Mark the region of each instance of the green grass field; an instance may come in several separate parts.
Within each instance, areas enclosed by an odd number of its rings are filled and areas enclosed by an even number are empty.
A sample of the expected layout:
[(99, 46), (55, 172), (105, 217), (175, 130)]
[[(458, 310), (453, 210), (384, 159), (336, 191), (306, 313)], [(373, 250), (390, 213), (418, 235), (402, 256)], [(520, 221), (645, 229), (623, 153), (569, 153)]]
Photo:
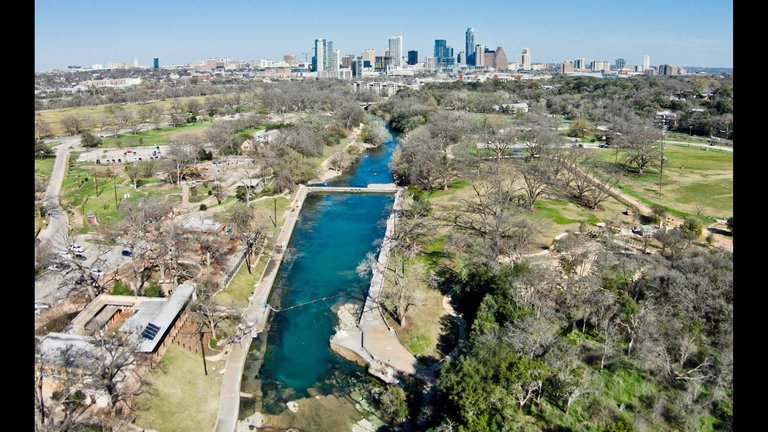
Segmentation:
[(143, 401), (144, 410), (137, 412), (137, 423), (144, 427), (162, 431), (173, 431), (212, 430), (215, 424), (218, 411), (222, 376), (217, 372), (224, 367), (224, 362), (208, 362), (209, 375), (204, 375), (201, 357), (184, 350), (175, 344), (171, 344), (162, 359), (159, 368), (153, 371), (150, 379), (155, 393)]
[[(634, 173), (627, 173), (620, 181), (620, 188), (628, 194), (637, 198), (650, 205), (659, 204), (670, 209), (672, 214), (679, 216), (695, 215), (700, 207), (702, 216), (713, 218), (725, 218), (731, 216), (733, 211), (733, 153), (703, 148), (679, 146), (665, 146), (665, 155), (668, 159), (664, 170), (661, 197), (658, 193), (660, 176), (658, 170), (648, 170), (641, 176)], [(615, 151), (598, 151), (598, 157), (603, 161), (612, 164), (615, 159)], [(619, 162), (621, 163), (623, 153), (619, 152)]]
[[(81, 117), (86, 116), (90, 116), (94, 122), (98, 123), (102, 115), (106, 114), (106, 109), (110, 104), (88, 106), (59, 109), (36, 111), (51, 127), (55, 135), (67, 135), (66, 130), (61, 122), (62, 118), (72, 114)], [(121, 105), (127, 110), (135, 112), (143, 107), (151, 105), (159, 105), (164, 111), (168, 110), (174, 101), (178, 101), (185, 105), (193, 98), (202, 104), (206, 98), (202, 96), (192, 96), (158, 101), (147, 104), (127, 104)], [(97, 129), (97, 126), (92, 129)]]
[[(212, 125), (212, 121), (204, 121), (177, 127), (172, 127), (139, 132), (135, 134), (131, 133), (121, 134), (117, 137), (107, 137), (103, 139), (100, 147), (109, 148), (123, 147), (121, 148), (148, 146), (165, 145), (174, 139), (186, 134), (199, 134)], [(121, 144), (118, 147), (118, 138)]]
[[(116, 199), (118, 205), (124, 198), (125, 192), (129, 194), (128, 202), (135, 202), (139, 199), (153, 197), (169, 199), (179, 203), (181, 199), (181, 193), (173, 186), (158, 182), (150, 183), (140, 187), (136, 191), (128, 179), (119, 175), (111, 178), (95, 175), (93, 170), (74, 165), (76, 166), (68, 170), (62, 185), (62, 205), (72, 207), (78, 210), (84, 217), (88, 214), (95, 214), (99, 223), (106, 225), (119, 221), (122, 217), (116, 206)], [(90, 225), (84, 221), (82, 233), (90, 230)], [(71, 158), (76, 159), (77, 156), (73, 154)]]
[(35, 159), (35, 175), (36, 175), (48, 178), (50, 177), (53, 169), (54, 161), (55, 163), (55, 158), (48, 158), (44, 159)]

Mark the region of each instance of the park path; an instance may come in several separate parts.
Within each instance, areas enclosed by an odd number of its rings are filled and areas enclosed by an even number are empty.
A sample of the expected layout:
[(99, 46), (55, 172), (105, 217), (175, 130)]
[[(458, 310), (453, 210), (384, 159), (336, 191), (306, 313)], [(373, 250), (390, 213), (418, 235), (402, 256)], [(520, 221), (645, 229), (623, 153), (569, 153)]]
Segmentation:
[(219, 432), (234, 432), (237, 426), (239, 413), (241, 380), (245, 363), (250, 346), (254, 337), (264, 330), (269, 311), (267, 300), (289, 241), (307, 193), (307, 186), (301, 185), (289, 208), (282, 228), (275, 242), (275, 248), (270, 254), (269, 260), (259, 281), (254, 288), (254, 292), (249, 301), (249, 306), (242, 315), (250, 332), (243, 335), (239, 344), (232, 345), (233, 349), (228, 355), (222, 379), (222, 385), (220, 393), (219, 409), (214, 431)]
[(54, 246), (66, 251), (68, 245), (64, 244), (66, 238), (69, 230), (69, 223), (67, 215), (60, 205), (59, 201), (60, 197), (61, 189), (67, 166), (70, 147), (66, 142), (58, 146), (56, 157), (46, 193), (45, 198), (46, 202), (50, 203), (49, 218), (48, 224), (39, 233), (37, 238), (42, 243), (50, 242)]

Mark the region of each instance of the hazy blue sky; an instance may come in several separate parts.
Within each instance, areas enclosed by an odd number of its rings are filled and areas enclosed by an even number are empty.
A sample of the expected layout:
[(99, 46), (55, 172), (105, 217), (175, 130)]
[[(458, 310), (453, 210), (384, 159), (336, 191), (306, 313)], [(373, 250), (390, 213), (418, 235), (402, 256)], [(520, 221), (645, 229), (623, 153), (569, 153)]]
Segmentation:
[(469, 25), (475, 28), (477, 42), (492, 48), (503, 46), (511, 63), (525, 46), (531, 50), (533, 62), (559, 62), (580, 57), (613, 62), (617, 58), (625, 58), (628, 64), (641, 64), (643, 54), (649, 54), (652, 65), (668, 63), (684, 66), (733, 67), (733, 2), (729, 0), (645, 0), (641, 1), (567, 0), (478, 0), (474, 1), (396, 0), (312, 0), (233, 0), (225, 1), (203, 0), (35, 0), (35, 71), (74, 64), (86, 66), (111, 60), (130, 62), (136, 57), (141, 65), (150, 65), (153, 57), (159, 57), (161, 64), (182, 64), (210, 57), (228, 57), (242, 60), (282, 58), (282, 54), (293, 54), (303, 60), (305, 51), (310, 58), (313, 39), (321, 37), (332, 40), (342, 54), (360, 54), (363, 48), (373, 48), (383, 54), (389, 36), (403, 34), (405, 50), (418, 50), (420, 60), (433, 54), (434, 39), (446, 39), (456, 54), (464, 48), (464, 32)]

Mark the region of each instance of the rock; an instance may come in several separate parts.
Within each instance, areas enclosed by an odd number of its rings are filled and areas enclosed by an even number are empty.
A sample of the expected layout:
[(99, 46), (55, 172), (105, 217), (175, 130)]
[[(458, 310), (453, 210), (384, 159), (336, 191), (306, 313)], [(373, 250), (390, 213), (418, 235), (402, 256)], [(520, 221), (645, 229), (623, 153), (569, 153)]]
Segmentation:
[(286, 404), (289, 410), (294, 413), (298, 412), (299, 406), (298, 408), (298, 403), (295, 401), (290, 401), (286, 403)]
[(319, 395), (319, 391), (315, 388), (313, 387), (311, 387), (307, 389), (307, 394), (311, 397), (317, 396)]
[(353, 425), (351, 429), (352, 432), (375, 432), (376, 430), (373, 424), (366, 419), (362, 419)]
[(359, 402), (362, 400), (362, 395), (356, 390), (355, 390), (350, 393), (350, 396), (354, 401)]
[(597, 222), (599, 223), (595, 223), (595, 226), (602, 228), (605, 228), (606, 227), (606, 223), (602, 222)]

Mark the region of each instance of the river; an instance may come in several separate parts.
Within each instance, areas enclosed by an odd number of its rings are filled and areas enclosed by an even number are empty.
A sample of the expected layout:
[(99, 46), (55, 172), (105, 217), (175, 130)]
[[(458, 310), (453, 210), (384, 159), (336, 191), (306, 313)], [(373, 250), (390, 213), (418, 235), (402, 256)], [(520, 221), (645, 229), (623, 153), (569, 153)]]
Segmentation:
[[(357, 383), (369, 380), (364, 369), (332, 353), (329, 344), (337, 320), (333, 307), (352, 299), (363, 300), (367, 292), (370, 276), (360, 277), (354, 270), (369, 252), (377, 253), (386, 228), (386, 221), (393, 203), (393, 195), (349, 194), (311, 194), (306, 199), (269, 299), (271, 306), (282, 309), (320, 299), (327, 298), (289, 310), (272, 314), (268, 330), (255, 341), (245, 367), (241, 391), (257, 395), (256, 399), (241, 404), (240, 419), (247, 417), (256, 410), (271, 414), (281, 414), (288, 401), (318, 394), (344, 394)], [(395, 133), (389, 130), (389, 139), (379, 147), (365, 151), (348, 172), (326, 185), (364, 187), (372, 183), (391, 183), (392, 175), (388, 165), (397, 143)]]

